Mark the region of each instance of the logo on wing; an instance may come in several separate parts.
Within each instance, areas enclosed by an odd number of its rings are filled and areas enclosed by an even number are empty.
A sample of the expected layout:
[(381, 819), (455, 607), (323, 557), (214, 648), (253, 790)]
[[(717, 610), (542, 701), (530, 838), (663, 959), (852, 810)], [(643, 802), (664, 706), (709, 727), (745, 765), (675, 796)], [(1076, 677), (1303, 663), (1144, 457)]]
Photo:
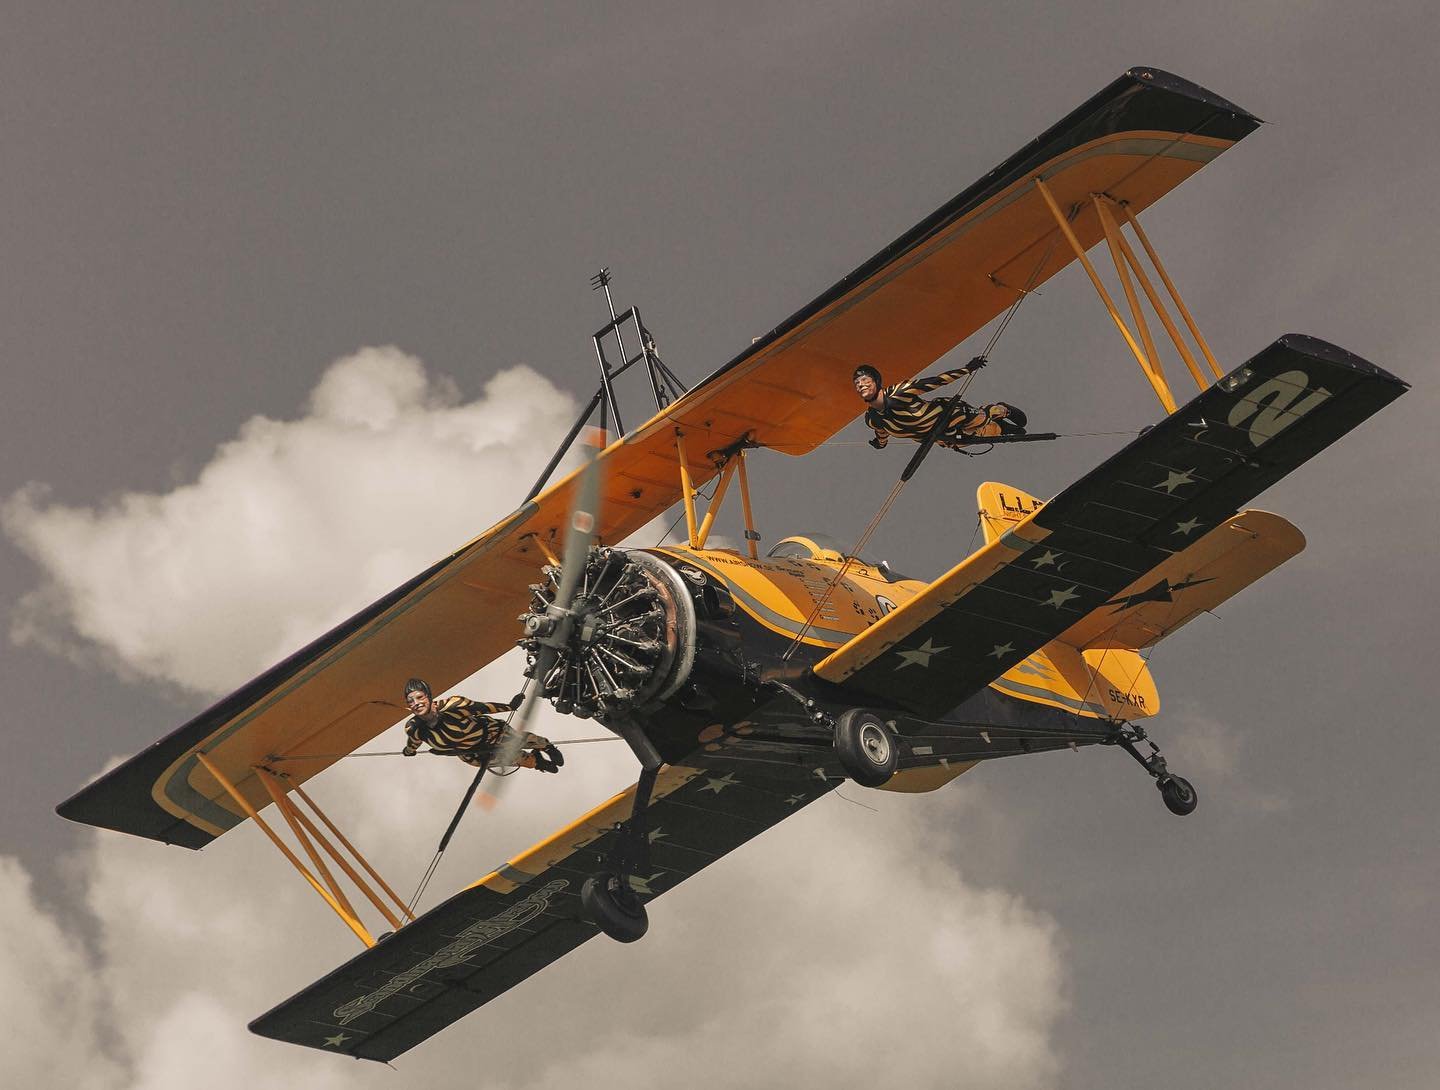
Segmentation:
[(348, 1002), (335, 1010), (334, 1015), (339, 1025), (347, 1025), (360, 1016), (374, 1010), (388, 999), (422, 980), (434, 971), (463, 963), (478, 949), (507, 934), (545, 911), (554, 895), (569, 885), (568, 880), (556, 879), (492, 917), (474, 921), (446, 945), (408, 969), (399, 972), (388, 980), (382, 987)]

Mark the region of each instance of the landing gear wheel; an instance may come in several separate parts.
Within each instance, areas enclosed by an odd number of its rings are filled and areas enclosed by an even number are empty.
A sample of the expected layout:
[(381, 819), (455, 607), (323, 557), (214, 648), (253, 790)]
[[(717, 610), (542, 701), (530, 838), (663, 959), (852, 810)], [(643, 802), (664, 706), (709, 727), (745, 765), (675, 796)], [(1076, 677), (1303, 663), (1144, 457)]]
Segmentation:
[(853, 709), (842, 714), (836, 723), (834, 735), (834, 746), (839, 760), (846, 773), (859, 784), (869, 787), (879, 787), (886, 783), (895, 773), (899, 752), (898, 742), (879, 717), (867, 711)]
[(1164, 775), (1157, 780), (1157, 785), (1161, 793), (1165, 806), (1174, 814), (1184, 816), (1193, 812), (1198, 804), (1198, 796), (1189, 781), (1174, 775)]
[(581, 901), (587, 918), (604, 933), (617, 941), (627, 943), (636, 941), (645, 935), (648, 929), (648, 916), (644, 905), (636, 896), (626, 880), (617, 874), (606, 872), (587, 879), (581, 889)]

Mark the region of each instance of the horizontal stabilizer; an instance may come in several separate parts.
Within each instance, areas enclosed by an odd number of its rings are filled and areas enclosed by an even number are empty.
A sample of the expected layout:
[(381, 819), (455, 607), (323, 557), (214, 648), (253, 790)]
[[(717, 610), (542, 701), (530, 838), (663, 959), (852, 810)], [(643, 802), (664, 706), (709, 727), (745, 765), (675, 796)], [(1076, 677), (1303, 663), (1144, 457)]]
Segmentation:
[(925, 716), (940, 716), (1097, 610), (1117, 605), (1117, 596), (1145, 589), (1144, 577), (1234, 517), (1238, 508), (1406, 391), (1407, 384), (1364, 360), (1314, 337), (1286, 335), (1159, 423), (1055, 498), (1031, 511), (931, 586), (818, 663), (814, 673), (880, 705), (899, 707)]
[(1201, 613), (1211, 610), (1303, 550), (1306, 539), (1294, 525), (1276, 514), (1248, 509), (1216, 528), (1186, 549), (1175, 554), (1060, 635), (1060, 640), (1078, 648), (1121, 648), (1137, 650), (1151, 646)]

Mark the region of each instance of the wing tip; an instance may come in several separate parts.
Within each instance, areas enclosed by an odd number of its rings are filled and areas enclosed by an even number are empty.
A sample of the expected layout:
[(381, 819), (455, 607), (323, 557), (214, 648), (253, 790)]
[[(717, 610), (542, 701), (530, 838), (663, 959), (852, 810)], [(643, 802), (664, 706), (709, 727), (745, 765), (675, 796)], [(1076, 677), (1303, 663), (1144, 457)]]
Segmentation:
[(1262, 119), (1231, 101), (1201, 85), (1160, 68), (1138, 64), (1127, 69), (1121, 78), (1131, 80), (1143, 86), (1154, 86), (1195, 100), (1254, 122), (1257, 126), (1264, 123)]

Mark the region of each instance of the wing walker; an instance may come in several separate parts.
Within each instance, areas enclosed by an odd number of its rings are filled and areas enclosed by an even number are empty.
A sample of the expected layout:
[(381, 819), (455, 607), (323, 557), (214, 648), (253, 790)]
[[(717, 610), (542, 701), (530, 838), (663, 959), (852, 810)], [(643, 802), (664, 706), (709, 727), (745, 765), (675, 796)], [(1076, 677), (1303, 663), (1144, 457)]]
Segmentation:
[[(1143, 725), (1161, 706), (1145, 655), (1159, 641), (1301, 551), (1305, 538), (1285, 518), (1245, 506), (1264, 490), (1401, 395), (1408, 385), (1373, 364), (1312, 336), (1286, 335), (1230, 369), (1219, 365), (1137, 218), (1156, 201), (1258, 127), (1259, 119), (1207, 90), (1157, 69), (1132, 69), (688, 391), (662, 359), (636, 308), (616, 314), (607, 271), (597, 275), (611, 319), (594, 337), (601, 384), (522, 506), (468, 543), (87, 787), (57, 808), (66, 818), (194, 849), (253, 820), (362, 942), (362, 952), (250, 1024), (260, 1035), (365, 1059), (390, 1061), (602, 932), (627, 943), (646, 933), (649, 902), (846, 781), (895, 792), (934, 791), (984, 760), (1092, 745), (1115, 746), (1137, 760), (1174, 814), (1195, 810), (1197, 790), (1169, 767)], [(406, 717), (404, 701), (447, 691), (520, 640), (528, 659), (524, 698), (454, 727), (477, 772), (466, 802), (485, 776), (556, 761), (526, 728), (540, 700), (624, 739), (640, 766), (637, 783), (421, 914), (393, 890), (312, 799), (309, 781)], [(994, 481), (979, 486), (981, 545), (933, 582), (905, 577), (863, 556), (869, 533), (933, 448), (1045, 439), (1013, 405), (965, 403), (966, 388), (1025, 297), (1073, 261), (1081, 266), (1164, 412), (1136, 438), (1048, 501)], [(847, 548), (814, 533), (787, 537), (761, 555), (747, 456), (760, 448), (801, 458), (866, 412), (872, 386), (909, 415), (866, 414), (877, 437), (915, 440), (907, 466), (861, 540)], [(684, 544), (640, 549), (620, 542), (678, 503), (686, 523)], [(623, 426), (615, 379), (643, 374), (656, 409), (633, 430)], [(916, 381), (919, 374), (998, 318), (988, 346), (967, 368)], [(549, 480), (596, 415), (607, 442), (559, 481)], [(711, 546), (716, 517), (737, 493), (744, 549)], [(1198, 389), (1188, 400), (1169, 385), (1160, 344)], [(949, 398), (921, 399), (943, 381), (958, 384)], [(1113, 278), (1090, 255), (1103, 246)]]

